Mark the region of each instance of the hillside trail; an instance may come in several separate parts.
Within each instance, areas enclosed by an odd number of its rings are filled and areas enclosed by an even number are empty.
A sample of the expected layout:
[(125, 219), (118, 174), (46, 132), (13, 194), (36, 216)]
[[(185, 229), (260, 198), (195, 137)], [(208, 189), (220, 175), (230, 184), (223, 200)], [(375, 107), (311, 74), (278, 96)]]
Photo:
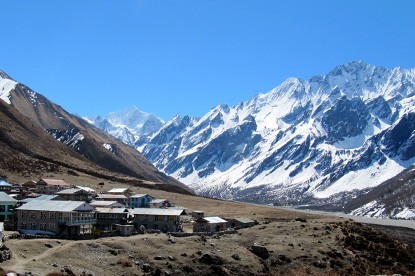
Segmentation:
[[(41, 252), (43, 253), (33, 255), (29, 257), (24, 257), (19, 253), (13, 252), (12, 259), (2, 264), (3, 269), (7, 271), (12, 271), (19, 272), (30, 271), (34, 273), (33, 269), (33, 265), (28, 265), (34, 262), (41, 262), (45, 263), (53, 259), (52, 255), (56, 252), (64, 250), (75, 245), (79, 241), (69, 241), (64, 244), (60, 244), (59, 246), (55, 246), (51, 248), (45, 246), (45, 251)], [(42, 239), (41, 242), (46, 244), (51, 242), (49, 239)], [(26, 240), (22, 240), (23, 243)]]

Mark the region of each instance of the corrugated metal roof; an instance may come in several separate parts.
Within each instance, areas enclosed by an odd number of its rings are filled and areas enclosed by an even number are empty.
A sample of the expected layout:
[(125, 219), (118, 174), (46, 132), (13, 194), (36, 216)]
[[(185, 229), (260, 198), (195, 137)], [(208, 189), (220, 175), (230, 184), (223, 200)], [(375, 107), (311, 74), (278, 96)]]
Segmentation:
[(151, 197), (153, 197), (147, 194), (136, 194), (134, 195), (133, 195), (129, 198), (138, 198), (147, 196)]
[(63, 198), (58, 195), (41, 195), (41, 196), (34, 198), (26, 198), (20, 201), (23, 202), (29, 202), (33, 200), (54, 200), (56, 198), (62, 199)]
[(77, 192), (84, 191), (84, 190), (77, 188), (70, 188), (72, 189), (68, 189), (62, 190), (56, 193), (57, 194), (67, 194), (65, 195), (70, 194), (76, 194)]
[(74, 211), (79, 208), (84, 208), (87, 210), (92, 210), (95, 208), (82, 201), (70, 201), (50, 200), (33, 200), (15, 209), (18, 210), (41, 211), (50, 211), (65, 212), (69, 212)]
[(167, 201), (166, 199), (154, 199), (149, 202), (151, 203), (161, 203)]
[(118, 213), (116, 214), (125, 213), (130, 213), (128, 212), (132, 210), (130, 210), (125, 208), (101, 208), (97, 207), (96, 210), (97, 212), (102, 213)]
[(238, 217), (240, 218), (235, 218), (233, 219), (242, 223), (254, 223), (256, 222), (248, 218), (242, 217)]
[(58, 185), (65, 186), (69, 186), (71, 185), (62, 180), (58, 179), (40, 179), (42, 180), (48, 185)]
[(121, 204), (116, 201), (103, 201), (95, 200), (97, 201), (93, 201), (89, 203), (90, 205), (95, 206), (110, 206), (114, 204)]
[(202, 218), (205, 220), (209, 223), (226, 223), (227, 221), (219, 217), (206, 217)]
[(17, 202), (17, 200), (11, 197), (7, 194), (3, 192), (0, 192), (0, 202)]
[(179, 216), (185, 211), (183, 210), (157, 208), (136, 208), (131, 210), (133, 214), (142, 215), (166, 215)]
[(127, 197), (123, 195), (106, 194), (98, 194), (97, 196), (98, 200), (100, 198), (106, 198), (110, 199), (114, 198), (121, 199), (127, 199)]
[(96, 191), (94, 189), (87, 187), (81, 186), (77, 186), (75, 187), (86, 191), (91, 193), (95, 193)]
[(127, 191), (132, 191), (128, 188), (114, 188), (110, 190), (106, 193), (123, 193)]

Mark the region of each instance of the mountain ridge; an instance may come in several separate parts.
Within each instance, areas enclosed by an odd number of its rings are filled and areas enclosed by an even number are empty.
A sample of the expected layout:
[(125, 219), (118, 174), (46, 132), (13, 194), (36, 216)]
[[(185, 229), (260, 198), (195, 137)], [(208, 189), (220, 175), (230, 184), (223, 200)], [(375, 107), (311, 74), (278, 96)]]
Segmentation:
[[(73, 170), (109, 179), (113, 178), (136, 183), (141, 185), (146, 182), (161, 185), (171, 186), (175, 190), (180, 190), (187, 193), (192, 192), (189, 188), (178, 181), (160, 172), (138, 152), (133, 148), (119, 141), (107, 133), (91, 125), (84, 120), (69, 113), (60, 106), (50, 101), (42, 95), (33, 91), (29, 87), (6, 78), (8, 74), (2, 74), (0, 81), (0, 92), (1, 102), (4, 107), (0, 114), (3, 118), (4, 124), (1, 129), (4, 152), (9, 151), (14, 153), (10, 156), (3, 156), (1, 162), (3, 174), (6, 175), (11, 162), (23, 164), (22, 173), (27, 173), (31, 170), (20, 160), (28, 160), (33, 163), (40, 164), (39, 171), (46, 173), (51, 169), (55, 172), (60, 166), (66, 171)], [(41, 137), (43, 138), (25, 139), (25, 137)], [(62, 151), (62, 145), (69, 150)], [(67, 155), (71, 157), (67, 159), (61, 155)], [(16, 133), (14, 137), (9, 133)], [(48, 141), (46, 146), (43, 141)]]
[[(410, 120), (415, 112), (415, 69), (388, 68), (366, 64), (362, 61), (353, 61), (336, 67), (325, 75), (318, 75), (306, 80), (290, 78), (268, 92), (259, 94), (249, 100), (233, 106), (219, 105), (198, 119), (185, 116), (176, 116), (148, 138), (146, 143), (135, 146), (161, 170), (187, 184), (202, 195), (263, 203), (294, 204), (326, 199), (341, 194), (357, 194), (377, 186), (414, 163), (414, 127)], [(405, 135), (400, 135), (401, 129), (406, 129)]]

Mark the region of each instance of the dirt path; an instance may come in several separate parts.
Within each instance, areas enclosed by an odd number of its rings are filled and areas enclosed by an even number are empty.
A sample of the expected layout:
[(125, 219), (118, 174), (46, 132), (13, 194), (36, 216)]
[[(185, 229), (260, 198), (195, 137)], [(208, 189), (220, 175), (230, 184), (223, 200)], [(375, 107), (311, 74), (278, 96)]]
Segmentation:
[[(10, 271), (15, 271), (19, 272), (26, 271), (30, 271), (35, 274), (43, 272), (41, 271), (34, 271), (33, 268), (35, 262), (44, 263), (52, 262), (53, 257), (51, 256), (55, 253), (66, 249), (73, 246), (77, 241), (67, 241), (63, 242), (54, 240), (46, 239), (42, 239), (36, 240), (37, 245), (40, 250), (33, 250), (33, 245), (27, 248), (28, 240), (21, 239), (16, 243), (19, 250), (12, 253), (14, 254), (12, 259), (3, 263), (2, 266), (5, 270)], [(47, 247), (46, 244), (52, 245), (52, 247)]]

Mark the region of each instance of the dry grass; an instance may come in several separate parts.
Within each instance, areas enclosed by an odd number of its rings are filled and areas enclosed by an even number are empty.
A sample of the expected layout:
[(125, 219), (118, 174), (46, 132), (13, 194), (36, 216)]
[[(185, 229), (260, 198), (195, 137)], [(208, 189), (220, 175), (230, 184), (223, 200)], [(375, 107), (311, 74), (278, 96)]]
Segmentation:
[(131, 261), (126, 257), (122, 257), (117, 260), (117, 264), (118, 264), (124, 267), (132, 267), (133, 265)]

